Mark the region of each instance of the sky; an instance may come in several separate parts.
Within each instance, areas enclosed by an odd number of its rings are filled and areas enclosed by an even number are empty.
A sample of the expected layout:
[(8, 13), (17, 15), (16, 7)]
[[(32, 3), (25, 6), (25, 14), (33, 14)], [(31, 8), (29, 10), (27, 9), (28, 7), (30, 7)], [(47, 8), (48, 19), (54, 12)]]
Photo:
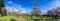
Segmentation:
[[(23, 13), (30, 12), (32, 11), (33, 3), (35, 0), (4, 0), (4, 3), (7, 9), (10, 9), (8, 8), (13, 9), (14, 7), (14, 11), (22, 10)], [(44, 13), (48, 11), (46, 10), (50, 10), (57, 7), (59, 4), (59, 0), (38, 0), (39, 2), (39, 6), (42, 13)]]

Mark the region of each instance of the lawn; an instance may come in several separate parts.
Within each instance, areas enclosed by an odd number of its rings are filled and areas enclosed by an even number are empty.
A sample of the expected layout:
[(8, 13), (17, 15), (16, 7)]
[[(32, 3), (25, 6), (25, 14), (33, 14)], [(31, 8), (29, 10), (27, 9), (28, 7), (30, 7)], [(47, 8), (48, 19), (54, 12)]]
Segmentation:
[[(51, 21), (52, 19), (52, 21), (54, 20), (50, 17), (50, 19), (50, 20), (48, 20), (49, 18), (47, 17), (42, 16), (38, 17), (33, 16), (31, 20), (31, 17), (27, 16), (2, 16), (4, 17), (0, 17), (0, 21), (4, 20), (5, 21), (11, 21), (11, 19), (16, 19), (18, 21), (35, 21), (33, 20), (37, 21), (37, 20), (41, 21)], [(57, 21), (60, 21), (60, 19), (57, 19)], [(46, 20), (45, 20), (45, 19), (46, 19)]]
[(14, 16), (2, 16), (4, 17), (0, 17), (0, 21), (2, 20), (6, 21), (10, 21), (11, 18), (17, 18)]
[(28, 20), (28, 17), (24, 16), (2, 16), (4, 17), (0, 17), (0, 21), (11, 21), (11, 19), (16, 19), (18, 21), (31, 21), (29, 20), (33, 21), (29, 18)]

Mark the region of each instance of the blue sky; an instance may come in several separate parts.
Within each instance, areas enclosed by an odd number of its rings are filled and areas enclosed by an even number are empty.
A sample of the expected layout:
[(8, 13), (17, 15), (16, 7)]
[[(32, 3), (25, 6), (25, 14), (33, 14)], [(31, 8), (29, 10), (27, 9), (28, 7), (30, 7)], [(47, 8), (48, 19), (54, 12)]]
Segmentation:
[[(5, 3), (6, 8), (14, 8), (15, 10), (14, 11), (20, 10), (20, 8), (23, 12), (23, 13), (32, 11), (33, 2), (36, 0), (4, 0), (4, 5)], [(51, 10), (52, 8), (56, 8), (59, 4), (59, 0), (38, 0), (39, 2), (40, 9), (42, 13), (46, 12), (47, 10)]]

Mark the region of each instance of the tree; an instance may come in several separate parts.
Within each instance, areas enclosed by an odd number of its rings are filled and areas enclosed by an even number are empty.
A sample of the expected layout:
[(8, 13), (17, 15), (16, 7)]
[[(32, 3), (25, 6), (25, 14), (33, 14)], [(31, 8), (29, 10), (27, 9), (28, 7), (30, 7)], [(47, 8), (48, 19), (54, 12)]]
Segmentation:
[(8, 15), (6, 13), (6, 9), (3, 3), (4, 1), (5, 0), (0, 0), (0, 12), (1, 16)]
[(1, 5), (4, 1), (5, 0), (0, 0), (0, 7)]

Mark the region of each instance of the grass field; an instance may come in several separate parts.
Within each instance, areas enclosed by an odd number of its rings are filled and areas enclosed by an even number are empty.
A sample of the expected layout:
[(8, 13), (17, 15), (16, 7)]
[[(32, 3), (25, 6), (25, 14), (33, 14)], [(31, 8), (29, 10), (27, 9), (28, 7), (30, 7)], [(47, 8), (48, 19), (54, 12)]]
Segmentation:
[[(27, 16), (2, 16), (4, 17), (0, 17), (0, 21), (11, 21), (11, 19), (14, 19), (18, 21), (35, 21), (33, 20), (38, 21), (39, 20), (40, 21), (53, 21), (53, 20), (50, 16), (49, 18), (47, 17), (42, 16), (38, 17), (33, 16), (31, 20), (31, 17)], [(60, 19), (57, 19), (57, 21), (60, 21)], [(45, 20), (45, 19), (46, 19), (47, 20)], [(49, 19), (51, 20), (48, 20)]]
[(4, 17), (0, 17), (0, 21), (4, 20), (5, 21), (10, 21), (11, 18), (17, 18), (14, 16), (2, 16)]

